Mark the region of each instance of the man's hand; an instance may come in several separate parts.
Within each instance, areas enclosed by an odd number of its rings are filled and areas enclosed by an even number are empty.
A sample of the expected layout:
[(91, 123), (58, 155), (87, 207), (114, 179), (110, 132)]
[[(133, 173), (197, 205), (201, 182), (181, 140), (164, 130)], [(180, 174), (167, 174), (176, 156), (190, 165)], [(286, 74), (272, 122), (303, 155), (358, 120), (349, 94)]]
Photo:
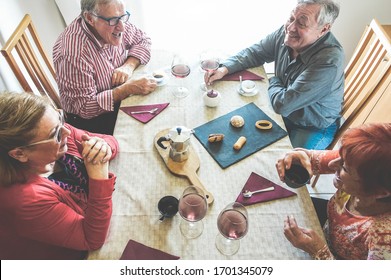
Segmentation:
[(139, 59), (135, 57), (129, 56), (122, 66), (121, 66), (114, 70), (114, 72), (112, 78), (112, 87), (116, 87), (123, 84), (128, 80), (130, 79), (133, 74), (134, 70), (140, 65), (140, 61)]
[(112, 86), (115, 87), (116, 87), (124, 83), (132, 76), (133, 72), (133, 68), (129, 66), (125, 65), (124, 65), (120, 67), (116, 69), (115, 68), (112, 78)]
[(156, 80), (152, 78), (145, 77), (135, 80), (130, 80), (126, 83), (129, 87), (131, 90), (129, 91), (133, 94), (135, 94), (146, 95), (151, 93), (156, 89), (157, 85)]
[(206, 72), (204, 76), (204, 80), (206, 85), (211, 85), (214, 81), (219, 80), (224, 77), (224, 76), (228, 74), (228, 70), (227, 68), (223, 66), (212, 72)]

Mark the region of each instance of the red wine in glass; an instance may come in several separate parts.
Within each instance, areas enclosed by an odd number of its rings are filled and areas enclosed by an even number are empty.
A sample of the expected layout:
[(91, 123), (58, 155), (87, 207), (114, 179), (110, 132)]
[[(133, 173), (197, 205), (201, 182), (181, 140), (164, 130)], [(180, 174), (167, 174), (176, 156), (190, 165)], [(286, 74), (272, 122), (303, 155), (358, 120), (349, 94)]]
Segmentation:
[(177, 78), (181, 78), (181, 85), (176, 88), (173, 92), (173, 95), (180, 98), (183, 98), (189, 95), (189, 91), (187, 88), (182, 85), (183, 83), (183, 78), (187, 77), (190, 73), (190, 68), (188, 62), (186, 58), (180, 55), (176, 54), (173, 58), (171, 65), (171, 72), (173, 76)]
[(190, 239), (195, 238), (201, 235), (203, 231), (204, 226), (202, 220), (205, 216), (208, 208), (207, 201), (203, 190), (195, 186), (188, 186), (183, 192), (179, 200), (178, 211), (180, 215), (183, 219), (181, 220), (180, 227), (181, 232), (185, 237)]
[(187, 77), (190, 73), (190, 67), (188, 65), (182, 64), (172, 65), (171, 71), (172, 75), (173, 75), (178, 78), (183, 78)]
[(215, 243), (216, 247), (222, 254), (227, 255), (233, 255), (239, 250), (240, 246), (240, 239), (244, 237), (247, 233), (248, 229), (248, 214), (246, 208), (241, 204), (237, 202), (234, 202), (227, 205), (220, 213), (217, 220), (217, 226), (219, 230), (219, 233), (216, 237)]
[(238, 211), (234, 210), (227, 210), (223, 212), (222, 212), (218, 219), (218, 228), (221, 234), (225, 237), (229, 239), (239, 239), (246, 235), (248, 229), (247, 224), (247, 220), (246, 216), (242, 213)]
[(206, 198), (201, 196), (198, 194), (189, 193), (191, 194), (187, 194), (180, 199), (179, 206), (179, 212), (182, 217), (186, 220), (191, 222), (195, 222), (200, 220), (204, 218), (206, 214), (207, 210), (207, 205), (205, 199)]
[[(207, 72), (209, 74), (208, 75), (218, 69), (220, 64), (220, 60), (218, 57), (217, 53), (214, 51), (209, 50), (201, 53), (200, 58), (200, 65), (202, 70)], [(203, 81), (200, 86), (203, 91), (208, 91), (208, 86)]]
[(211, 72), (212, 72), (218, 69), (219, 67), (219, 61), (216, 59), (206, 59), (201, 61), (201, 67), (204, 71)]

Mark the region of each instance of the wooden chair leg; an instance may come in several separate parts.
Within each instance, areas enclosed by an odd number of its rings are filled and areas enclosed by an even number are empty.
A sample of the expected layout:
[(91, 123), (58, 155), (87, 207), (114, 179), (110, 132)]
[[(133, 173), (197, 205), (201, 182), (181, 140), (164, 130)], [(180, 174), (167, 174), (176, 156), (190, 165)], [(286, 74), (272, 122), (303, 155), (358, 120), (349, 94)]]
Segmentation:
[(312, 182), (311, 185), (312, 188), (316, 188), (315, 187), (320, 175), (319, 174), (314, 177)]

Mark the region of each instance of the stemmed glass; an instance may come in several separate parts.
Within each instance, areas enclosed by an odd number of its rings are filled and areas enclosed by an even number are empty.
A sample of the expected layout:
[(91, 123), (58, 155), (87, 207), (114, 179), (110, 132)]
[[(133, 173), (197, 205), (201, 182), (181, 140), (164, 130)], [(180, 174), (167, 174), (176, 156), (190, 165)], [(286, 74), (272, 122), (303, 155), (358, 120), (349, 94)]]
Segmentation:
[(207, 212), (207, 202), (206, 197), (203, 191), (199, 188), (195, 186), (188, 186), (184, 191), (182, 195), (179, 200), (178, 212), (183, 219), (180, 224), (180, 229), (182, 234), (187, 238), (192, 239), (198, 237), (203, 231), (204, 226), (202, 220), (205, 216)]
[[(211, 51), (205, 51), (201, 53), (200, 58), (200, 63), (201, 69), (209, 73), (210, 73), (218, 69), (220, 64), (220, 60), (216, 53), (215, 53)], [(201, 89), (205, 91), (207, 91), (207, 86), (204, 81), (201, 85)]]
[[(182, 79), (186, 77), (190, 74), (190, 68), (188, 63), (184, 57), (178, 54), (175, 54), (173, 58), (171, 66), (171, 72), (174, 77)], [(187, 88), (182, 85), (183, 81), (181, 81), (181, 85), (173, 92), (174, 96), (181, 98), (188, 96), (189, 92)]]
[(248, 216), (246, 208), (241, 204), (237, 202), (234, 202), (227, 205), (221, 212), (218, 217), (217, 221), (217, 225), (220, 233), (216, 237), (215, 243), (216, 247), (222, 254), (227, 255), (232, 255), (236, 253), (239, 249), (240, 245), (240, 239), (246, 235), (248, 231)]

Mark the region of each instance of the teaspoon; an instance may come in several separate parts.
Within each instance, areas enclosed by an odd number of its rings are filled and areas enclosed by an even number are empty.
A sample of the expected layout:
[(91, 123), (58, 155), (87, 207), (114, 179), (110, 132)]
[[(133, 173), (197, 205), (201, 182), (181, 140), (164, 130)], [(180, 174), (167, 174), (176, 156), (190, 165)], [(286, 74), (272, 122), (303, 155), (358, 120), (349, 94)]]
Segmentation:
[(253, 197), (251, 196), (254, 194), (264, 192), (273, 191), (274, 189), (274, 187), (269, 187), (267, 188), (255, 191), (251, 191), (247, 190), (243, 191), (243, 196), (247, 198)]

